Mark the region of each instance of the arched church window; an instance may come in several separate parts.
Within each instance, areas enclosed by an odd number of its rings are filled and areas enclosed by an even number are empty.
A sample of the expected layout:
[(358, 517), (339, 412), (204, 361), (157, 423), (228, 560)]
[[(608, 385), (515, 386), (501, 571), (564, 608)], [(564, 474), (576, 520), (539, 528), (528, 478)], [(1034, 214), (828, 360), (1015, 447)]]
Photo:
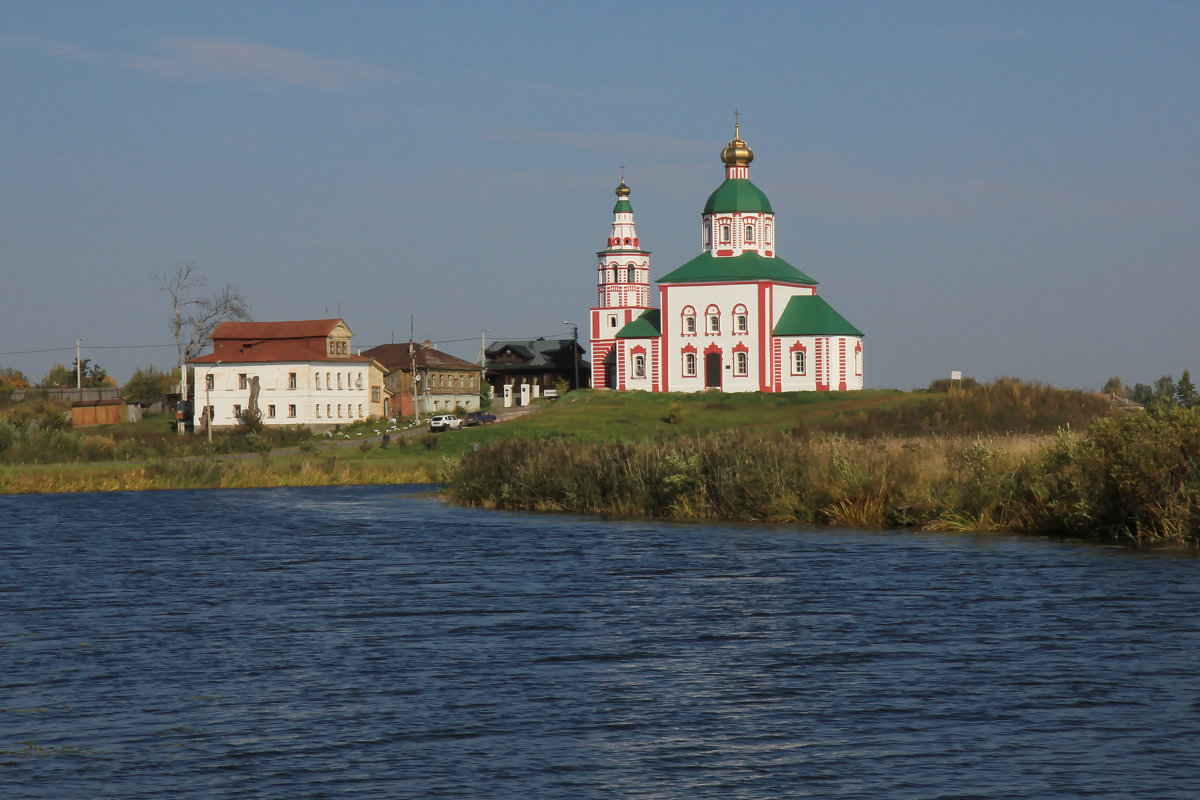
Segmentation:
[(704, 226), (704, 242), (706, 245), (710, 245), (712, 241), (712, 235), (711, 222), (706, 222)]
[(748, 373), (748, 356), (747, 352), (741, 351), (735, 352), (735, 375), (742, 376), (746, 376)]
[(640, 354), (635, 354), (633, 357), (633, 378), (645, 378), (646, 371), (645, 368), (645, 356)]
[(748, 315), (746, 306), (742, 304), (738, 304), (734, 309), (734, 315), (733, 320), (735, 333), (746, 333), (748, 330)]
[(631, 239), (627, 237), (624, 240), (624, 245), (628, 246), (629, 245), (631, 244)]
[(685, 335), (695, 335), (696, 331), (696, 313), (694, 308), (690, 306), (685, 306), (682, 313), (682, 333)]
[(721, 225), (721, 243), (728, 243), (730, 240), (730, 233), (731, 229), (729, 225)]
[(707, 330), (708, 334), (716, 334), (720, 332), (720, 315), (719, 308), (715, 305), (710, 305), (706, 311), (706, 317), (708, 325)]
[(694, 377), (697, 373), (697, 359), (696, 354), (692, 352), (684, 353), (683, 364), (683, 375), (689, 377)]
[(745, 228), (745, 241), (749, 243), (754, 243), (754, 227), (748, 224)]
[(629, 265), (627, 272), (627, 282), (631, 283), (635, 282), (635, 269), (633, 265)]

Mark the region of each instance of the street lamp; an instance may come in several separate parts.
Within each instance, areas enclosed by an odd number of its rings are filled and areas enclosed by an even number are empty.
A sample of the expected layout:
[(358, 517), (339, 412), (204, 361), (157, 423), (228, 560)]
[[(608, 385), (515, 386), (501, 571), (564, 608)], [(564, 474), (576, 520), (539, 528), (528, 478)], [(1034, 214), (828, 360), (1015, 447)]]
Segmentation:
[(223, 362), (219, 360), (208, 368), (206, 375), (205, 385), (206, 401), (204, 413), (206, 421), (207, 435), (208, 443), (212, 444), (212, 414), (210, 402), (211, 378), (211, 373), (214, 368)]
[(573, 350), (574, 374), (575, 379), (573, 388), (578, 389), (580, 385), (579, 382), (579, 364), (578, 339), (578, 327), (576, 324), (566, 321), (561, 324), (572, 326), (573, 332), (573, 338), (574, 346)]

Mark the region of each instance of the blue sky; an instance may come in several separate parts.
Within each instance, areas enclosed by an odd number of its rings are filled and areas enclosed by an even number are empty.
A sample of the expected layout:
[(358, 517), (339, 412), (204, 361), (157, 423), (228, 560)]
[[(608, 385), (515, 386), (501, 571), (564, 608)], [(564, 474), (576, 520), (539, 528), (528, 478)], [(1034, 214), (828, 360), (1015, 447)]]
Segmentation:
[(168, 302), (152, 276), (193, 261), (214, 288), (232, 281), (260, 320), (343, 316), (362, 347), (415, 336), (472, 359), (484, 328), (492, 339), (562, 335), (594, 302), (595, 252), (604, 246), (622, 163), (653, 276), (663, 275), (700, 251), (700, 208), (724, 176), (718, 153), (731, 136), (734, 107), (756, 156), (750, 175), (775, 206), (779, 254), (820, 281), (820, 293), (866, 334), (867, 386), (909, 389), (958, 369), (983, 380), (1006, 374), (1071, 387), (1098, 387), (1114, 373), (1131, 383), (1200, 368), (1200, 224), (1200, 3), (479, 3), (161, 2), (0, 2), (0, 362), (39, 380), (56, 362), (71, 363), (77, 336), (89, 356), (123, 382), (137, 366), (171, 366)]

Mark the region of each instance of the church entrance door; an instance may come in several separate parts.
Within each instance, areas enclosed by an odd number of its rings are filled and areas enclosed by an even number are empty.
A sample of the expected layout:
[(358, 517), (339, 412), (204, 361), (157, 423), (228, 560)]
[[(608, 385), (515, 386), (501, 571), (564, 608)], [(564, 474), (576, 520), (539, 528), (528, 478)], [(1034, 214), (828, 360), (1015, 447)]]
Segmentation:
[(722, 385), (722, 358), (719, 352), (705, 354), (705, 384), (706, 388), (715, 388), (720, 389)]

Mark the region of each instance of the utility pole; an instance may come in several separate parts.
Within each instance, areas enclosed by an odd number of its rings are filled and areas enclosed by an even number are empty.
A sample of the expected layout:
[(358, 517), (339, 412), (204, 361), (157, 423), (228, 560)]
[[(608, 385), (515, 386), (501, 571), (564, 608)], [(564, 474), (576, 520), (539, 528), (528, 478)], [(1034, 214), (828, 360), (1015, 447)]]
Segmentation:
[(77, 355), (76, 359), (77, 373), (77, 384), (78, 400), (82, 402), (81, 366), (81, 342), (86, 339), (81, 337), (77, 339)]
[(580, 385), (579, 382), (579, 363), (578, 338), (578, 325), (564, 320), (563, 325), (570, 325), (573, 329), (573, 341), (574, 345), (573, 350), (574, 374), (574, 384), (573, 389), (578, 389)]
[[(485, 341), (486, 333), (491, 332), (491, 329), (483, 329), (481, 332), (481, 344), (479, 354), (480, 371), (479, 394), (482, 399), (484, 388), (486, 384), (486, 346)], [(490, 398), (490, 386), (488, 395)]]

